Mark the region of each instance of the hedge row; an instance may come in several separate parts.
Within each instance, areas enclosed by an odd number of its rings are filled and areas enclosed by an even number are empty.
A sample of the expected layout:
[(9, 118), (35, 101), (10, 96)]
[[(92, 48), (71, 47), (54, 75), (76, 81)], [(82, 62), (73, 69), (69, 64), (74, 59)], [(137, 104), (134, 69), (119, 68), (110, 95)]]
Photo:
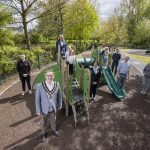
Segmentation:
[(26, 55), (26, 59), (31, 63), (32, 67), (32, 68), (36, 68), (38, 65), (38, 58), (39, 56), (40, 64), (41, 65), (43, 65), (49, 63), (51, 58), (50, 55), (51, 55), (49, 51), (47, 51), (40, 49), (32, 49), (31, 51), (24, 49), (26, 50), (17, 49), (19, 48), (15, 47), (6, 46), (0, 49), (0, 74), (7, 74), (15, 71), (16, 69), (16, 63), (19, 58), (19, 55), (23, 53)]

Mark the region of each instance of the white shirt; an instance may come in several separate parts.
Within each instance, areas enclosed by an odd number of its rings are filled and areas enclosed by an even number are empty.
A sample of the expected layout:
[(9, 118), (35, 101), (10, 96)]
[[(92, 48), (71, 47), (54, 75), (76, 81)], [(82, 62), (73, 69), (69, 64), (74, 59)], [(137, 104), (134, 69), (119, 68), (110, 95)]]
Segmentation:
[[(57, 112), (56, 111), (55, 103), (53, 99), (53, 94), (51, 98), (50, 95), (46, 92), (47, 95), (49, 100), (50, 106), (49, 105), (49, 110)], [(51, 84), (50, 84), (45, 81), (46, 85), (50, 91), (53, 89), (54, 85), (54, 81), (53, 80)]]
[(127, 75), (131, 65), (129, 62), (121, 61), (120, 60), (117, 70), (120, 72), (118, 73), (125, 74)]
[(53, 89), (54, 85), (54, 81), (53, 80), (51, 84), (47, 83), (47, 81), (45, 81), (46, 85), (50, 91)]
[(104, 58), (107, 59), (109, 54), (109, 51), (104, 51)]
[(95, 74), (97, 74), (99, 70), (99, 66), (95, 67), (93, 67), (93, 70)]
[(72, 55), (68, 57), (69, 64), (75, 64), (75, 55)]

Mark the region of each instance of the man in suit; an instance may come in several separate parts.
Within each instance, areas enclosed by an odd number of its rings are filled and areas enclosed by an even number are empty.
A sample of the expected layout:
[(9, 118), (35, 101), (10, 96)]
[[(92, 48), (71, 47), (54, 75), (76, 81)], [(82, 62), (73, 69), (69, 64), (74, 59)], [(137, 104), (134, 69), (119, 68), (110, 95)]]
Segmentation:
[(47, 137), (47, 131), (48, 123), (50, 123), (53, 135), (54, 135), (57, 137), (59, 136), (59, 132), (56, 129), (56, 112), (62, 108), (62, 100), (61, 91), (59, 83), (54, 81), (54, 72), (50, 71), (47, 71), (45, 74), (45, 81), (41, 83), (38, 84), (36, 88), (36, 111), (38, 116), (42, 116), (42, 141), (44, 141)]

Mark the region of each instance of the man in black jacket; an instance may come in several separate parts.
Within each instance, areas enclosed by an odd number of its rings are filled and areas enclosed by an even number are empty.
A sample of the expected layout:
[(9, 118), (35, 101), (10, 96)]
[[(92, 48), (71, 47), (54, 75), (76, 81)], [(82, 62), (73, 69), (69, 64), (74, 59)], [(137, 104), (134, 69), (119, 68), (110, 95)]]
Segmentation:
[(113, 60), (112, 65), (112, 73), (114, 70), (115, 69), (114, 75), (115, 74), (116, 76), (117, 70), (117, 66), (118, 68), (119, 61), (121, 57), (121, 54), (119, 53), (119, 49), (116, 49), (116, 52), (113, 54), (112, 59)]
[(31, 66), (29, 62), (25, 60), (25, 54), (21, 54), (20, 57), (20, 61), (19, 59), (16, 66), (17, 72), (18, 70), (19, 75), (22, 85), (22, 91), (23, 89), (22, 95), (26, 94), (25, 93), (25, 82), (26, 80), (27, 84), (29, 90), (29, 94), (32, 94), (30, 81), (31, 77), (30, 73), (31, 69)]

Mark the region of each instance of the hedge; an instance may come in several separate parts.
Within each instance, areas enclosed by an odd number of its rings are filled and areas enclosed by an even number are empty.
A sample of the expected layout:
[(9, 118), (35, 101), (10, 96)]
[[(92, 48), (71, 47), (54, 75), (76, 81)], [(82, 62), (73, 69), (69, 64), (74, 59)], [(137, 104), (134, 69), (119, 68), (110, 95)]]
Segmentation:
[(31, 50), (31, 51), (25, 49), (23, 50), (19, 49), (16, 47), (4, 46), (6, 47), (1, 48), (0, 51), (0, 74), (7, 74), (15, 71), (16, 69), (16, 65), (17, 61), (19, 58), (19, 54), (25, 53), (24, 54), (26, 55), (26, 59), (31, 63), (32, 67), (32, 68), (36, 68), (38, 64), (37, 59), (39, 55), (40, 61), (40, 65), (48, 64), (50, 61), (50, 55), (51, 55), (49, 51), (45, 51), (41, 49), (36, 49), (36, 48)]

